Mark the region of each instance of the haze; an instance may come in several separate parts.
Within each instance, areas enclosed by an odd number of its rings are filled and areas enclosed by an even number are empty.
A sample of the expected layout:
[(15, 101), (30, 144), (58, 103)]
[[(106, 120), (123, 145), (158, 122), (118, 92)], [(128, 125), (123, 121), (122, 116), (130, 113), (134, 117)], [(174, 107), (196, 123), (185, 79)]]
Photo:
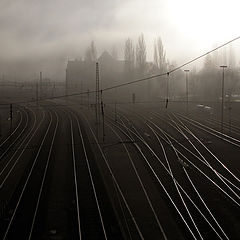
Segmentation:
[(16, 1), (10, 0), (1, 0), (0, 5), (0, 73), (6, 75), (11, 74), (20, 75), (28, 78), (32, 78), (42, 71), (51, 78), (64, 79), (67, 59), (81, 58), (86, 48), (93, 39), (95, 43), (99, 54), (105, 49), (109, 51), (115, 46), (121, 59), (123, 53), (124, 41), (129, 37), (136, 41), (139, 34), (144, 33), (147, 47), (147, 58), (152, 60), (153, 42), (156, 37), (160, 36), (167, 54), (167, 58), (180, 64), (181, 63), (211, 49), (214, 44), (220, 44), (240, 35), (236, 24), (240, 21), (239, 9), (240, 1), (209, 1), (205, 0), (199, 1), (184, 0), (180, 1), (168, 0), (151, 0), (147, 1), (141, 0), (106, 0), (102, 1), (92, 0), (20, 0)]

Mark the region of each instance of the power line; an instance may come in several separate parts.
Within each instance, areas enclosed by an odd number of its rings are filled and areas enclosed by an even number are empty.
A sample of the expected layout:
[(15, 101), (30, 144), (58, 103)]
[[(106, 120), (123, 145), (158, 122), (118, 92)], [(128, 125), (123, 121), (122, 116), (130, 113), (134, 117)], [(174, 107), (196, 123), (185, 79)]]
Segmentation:
[[(49, 104), (45, 104), (42, 106), (47, 107), (55, 107), (53, 108), (67, 106), (67, 107), (72, 106), (76, 106), (87, 105), (85, 104), (80, 104), (76, 102), (77, 103), (64, 104), (66, 103), (58, 104), (53, 104), (55, 105)], [(139, 104), (151, 104), (166, 103), (166, 99), (158, 99), (160, 100), (144, 101), (137, 101), (134, 103)], [(219, 101), (211, 100), (204, 100), (200, 99), (198, 100), (190, 100), (187, 102), (192, 103), (211, 104), (219, 103)], [(103, 104), (108, 105), (113, 105), (117, 104), (118, 105), (132, 104), (132, 101), (120, 102), (114, 102), (110, 101), (110, 102), (107, 101)], [(169, 103), (186, 103), (186, 100), (180, 99), (172, 99), (167, 101), (169, 101)], [(229, 101), (226, 103), (237, 104), (235, 105), (240, 105), (240, 101), (236, 101), (232, 100), (234, 101)], [(9, 109), (9, 103), (7, 104), (0, 104), (0, 106), (7, 106), (7, 109)], [(31, 106), (31, 108), (35, 108), (34, 107), (38, 108), (38, 106)], [(19, 102), (15, 103), (12, 104), (19, 104)], [(94, 103), (93, 103), (92, 106), (96, 104)], [(26, 103), (25, 101), (24, 103)]]
[(240, 36), (239, 36), (211, 50), (189, 61), (169, 71), (159, 74), (150, 76), (150, 77), (143, 78), (133, 81), (121, 84), (106, 88), (102, 89), (102, 91), (105, 91), (124, 86), (132, 84), (139, 82), (146, 81), (155, 78), (167, 75), (176, 71), (187, 65), (188, 65), (197, 60), (219, 49), (239, 39), (240, 39)]
[[(211, 53), (233, 42), (239, 39), (240, 39), (240, 36), (237, 37), (213, 49), (191, 60), (169, 71), (162, 73), (139, 79), (132, 81), (116, 85), (102, 89), (100, 90), (102, 91), (106, 91), (125, 86), (153, 79), (158, 77), (167, 76), (171, 73), (172, 73), (180, 69), (185, 66), (190, 64)], [(68, 94), (52, 97), (41, 99), (41, 101), (46, 100), (50, 100), (55, 99), (68, 97), (81, 95), (84, 94), (96, 93), (96, 90), (91, 90), (93, 91), (87, 91), (70, 94)], [(16, 102), (13, 104), (20, 104), (27, 103), (36, 102), (36, 100), (32, 100), (30, 101)]]
[(170, 71), (169, 70), (169, 74), (187, 65), (188, 65), (193, 62), (213, 52), (233, 42), (239, 39), (240, 39), (240, 36), (239, 36), (235, 38), (215, 48), (195, 58), (181, 65)]
[[(56, 96), (51, 97), (43, 98), (40, 100), (38, 100), (39, 102), (47, 100), (50, 100), (62, 98), (74, 96), (78, 96), (84, 94), (88, 94), (97, 92), (95, 91), (97, 90), (93, 90), (91, 91), (87, 91), (70, 94), (67, 94)], [(15, 102), (11, 102), (14, 104), (18, 104), (33, 103), (37, 101), (35, 100), (29, 100), (27, 101), (23, 101)], [(6, 104), (1, 104), (4, 105)]]
[(149, 80), (157, 77), (161, 77), (165, 75), (168, 75), (168, 72), (164, 73), (162, 73), (160, 74), (154, 75), (144, 78), (139, 79), (132, 81), (117, 85), (110, 87), (108, 87), (101, 90), (103, 91), (111, 90), (112, 89), (121, 87), (135, 83)]

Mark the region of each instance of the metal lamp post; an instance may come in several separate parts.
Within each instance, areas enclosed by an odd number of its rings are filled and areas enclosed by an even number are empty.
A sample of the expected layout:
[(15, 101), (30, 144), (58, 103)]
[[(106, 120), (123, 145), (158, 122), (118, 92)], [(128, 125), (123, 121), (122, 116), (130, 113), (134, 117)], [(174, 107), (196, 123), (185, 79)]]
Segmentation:
[(190, 70), (187, 69), (183, 71), (186, 73), (186, 110), (188, 116), (188, 74)]
[(223, 66), (219, 66), (223, 69), (222, 74), (222, 98), (221, 113), (221, 133), (223, 133), (223, 116), (224, 112), (223, 114), (224, 110), (224, 69), (228, 67), (225, 65), (221, 65)]

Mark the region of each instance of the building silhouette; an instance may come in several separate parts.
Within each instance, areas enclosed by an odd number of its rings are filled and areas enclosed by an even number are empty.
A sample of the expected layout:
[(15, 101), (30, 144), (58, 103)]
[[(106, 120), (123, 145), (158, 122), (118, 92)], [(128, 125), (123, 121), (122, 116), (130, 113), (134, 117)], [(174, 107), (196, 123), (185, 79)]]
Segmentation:
[[(96, 72), (96, 62), (92, 61), (79, 60), (75, 59), (77, 60), (72, 60), (68, 61), (66, 71), (66, 93), (71, 94), (88, 91), (95, 90)], [(116, 60), (105, 50), (97, 60), (99, 64), (100, 84), (100, 89), (101, 89), (123, 82), (124, 66), (124, 61)]]

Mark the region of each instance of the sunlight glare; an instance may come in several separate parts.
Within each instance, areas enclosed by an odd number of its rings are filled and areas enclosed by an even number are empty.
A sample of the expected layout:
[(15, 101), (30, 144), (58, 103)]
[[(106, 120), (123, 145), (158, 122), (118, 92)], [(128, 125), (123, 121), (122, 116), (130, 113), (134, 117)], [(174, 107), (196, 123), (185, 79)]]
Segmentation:
[(169, 20), (174, 27), (176, 27), (177, 32), (186, 36), (190, 38), (197, 38), (204, 43), (204, 42), (209, 41), (213, 43), (218, 43), (229, 40), (233, 38), (238, 36), (240, 32), (238, 26), (240, 22), (240, 17), (239, 13), (240, 5), (240, 1), (232, 0), (227, 1), (211, 0), (212, 1), (206, 0), (197, 1), (191, 0), (184, 0), (180, 1), (170, 0), (168, 3)]

